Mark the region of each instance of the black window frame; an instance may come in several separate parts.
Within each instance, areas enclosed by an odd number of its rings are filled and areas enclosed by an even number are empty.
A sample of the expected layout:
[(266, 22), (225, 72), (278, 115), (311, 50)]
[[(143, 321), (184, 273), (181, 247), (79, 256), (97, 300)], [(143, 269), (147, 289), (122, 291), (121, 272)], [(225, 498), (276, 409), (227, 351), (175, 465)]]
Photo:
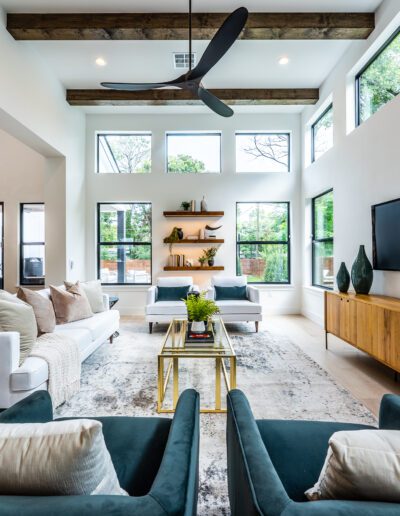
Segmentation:
[[(135, 175), (135, 173), (127, 174), (120, 172), (114, 174), (111, 172), (108, 173), (99, 171), (100, 155), (100, 147), (99, 140), (101, 136), (124, 136), (141, 135), (150, 136), (150, 157), (152, 150), (152, 131), (132, 131), (122, 132), (104, 131), (100, 131), (96, 133), (96, 174), (103, 175), (111, 174), (116, 175)], [(112, 154), (111, 148), (109, 149)]]
[(23, 239), (24, 233), (24, 206), (29, 205), (40, 205), (44, 207), (44, 214), (45, 212), (45, 202), (25, 202), (20, 204), (20, 237), (19, 248), (20, 252), (19, 269), (19, 284), (23, 286), (40, 286), (45, 285), (45, 274), (43, 278), (33, 281), (26, 280), (24, 273), (24, 255), (23, 250), (25, 246), (30, 245), (43, 246), (45, 256), (45, 250), (46, 246), (45, 241), (41, 242), (31, 242), (25, 243)]
[[(213, 175), (217, 176), (222, 174), (222, 131), (215, 130), (217, 131), (165, 131), (165, 173), (175, 175), (189, 175), (187, 176), (196, 175)], [(169, 172), (168, 167), (168, 136), (219, 136), (219, 172), (213, 172), (207, 171), (199, 173), (193, 171), (188, 173), (176, 172)]]
[(334, 247), (334, 236), (331, 238), (315, 238), (315, 201), (320, 198), (329, 193), (333, 192), (333, 188), (331, 188), (312, 198), (312, 216), (311, 241), (312, 239), (311, 250), (312, 257), (311, 264), (311, 277), (312, 281), (311, 282), (313, 287), (321, 288), (325, 290), (332, 291), (335, 287), (328, 287), (325, 285), (320, 285), (314, 281), (315, 251), (315, 243), (323, 243), (332, 242)]
[[(141, 201), (137, 202), (135, 201), (111, 202), (98, 202), (97, 205), (97, 278), (101, 280), (100, 267), (101, 259), (101, 255), (100, 251), (102, 246), (121, 246), (148, 245), (150, 248), (150, 281), (146, 283), (120, 282), (107, 283), (103, 282), (100, 284), (107, 286), (120, 286), (125, 285), (130, 286), (139, 285), (151, 286), (152, 284), (153, 273), (152, 248), (153, 234), (152, 229), (153, 207), (152, 202)], [(114, 204), (125, 205), (131, 205), (135, 204), (146, 205), (150, 205), (151, 209), (150, 232), (150, 242), (104, 242), (100, 241), (100, 207), (104, 205), (116, 205)]]
[(4, 236), (4, 225), (5, 227), (4, 218), (4, 202), (0, 202), (0, 209), (2, 216), (2, 222), (0, 232), (1, 244), (1, 248), (0, 252), (1, 256), (1, 270), (0, 285), (0, 289), (4, 289)]
[[(387, 48), (400, 33), (400, 25), (395, 31), (389, 38), (375, 53), (367, 62), (355, 76), (355, 123), (357, 128), (364, 122), (369, 119), (372, 115), (367, 119), (363, 121), (360, 118), (361, 113), (360, 104), (360, 78), (364, 73), (373, 63)], [(382, 107), (387, 104), (383, 104)]]
[(254, 131), (236, 130), (235, 133), (235, 157), (236, 155), (236, 148), (237, 150), (236, 137), (239, 135), (247, 135), (251, 136), (262, 135), (282, 135), (287, 136), (288, 140), (288, 170), (281, 172), (261, 171), (263, 172), (239, 172), (237, 169), (237, 163), (235, 163), (235, 172), (238, 174), (262, 174), (275, 173), (280, 174), (291, 173), (292, 169), (292, 143), (291, 132), (287, 131), (276, 131), (266, 130)]
[[(236, 234), (235, 238), (236, 242), (236, 274), (238, 277), (239, 255), (240, 244), (259, 245), (287, 245), (287, 260), (288, 280), (284, 282), (267, 282), (263, 281), (253, 282), (249, 282), (249, 284), (281, 285), (291, 285), (291, 219), (290, 214), (291, 208), (290, 201), (236, 201)], [(238, 241), (238, 204), (285, 204), (287, 207), (287, 241)]]
[(333, 110), (333, 103), (332, 101), (329, 105), (314, 122), (311, 126), (311, 162), (314, 163), (317, 159), (315, 155), (315, 127), (326, 115), (332, 108), (332, 112)]

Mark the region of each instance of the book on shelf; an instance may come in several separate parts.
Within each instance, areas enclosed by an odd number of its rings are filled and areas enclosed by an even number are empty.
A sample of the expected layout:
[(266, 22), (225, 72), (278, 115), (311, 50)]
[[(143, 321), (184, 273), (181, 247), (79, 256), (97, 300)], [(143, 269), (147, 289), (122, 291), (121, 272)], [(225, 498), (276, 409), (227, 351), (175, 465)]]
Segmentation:
[(186, 255), (180, 254), (170, 254), (168, 260), (168, 266), (173, 267), (184, 267), (186, 263)]

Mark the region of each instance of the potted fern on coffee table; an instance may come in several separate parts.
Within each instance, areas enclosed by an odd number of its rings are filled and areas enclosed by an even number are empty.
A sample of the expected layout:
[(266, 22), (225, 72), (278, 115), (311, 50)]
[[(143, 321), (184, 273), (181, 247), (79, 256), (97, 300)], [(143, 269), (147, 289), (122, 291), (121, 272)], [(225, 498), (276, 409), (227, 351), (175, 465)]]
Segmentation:
[(206, 298), (206, 292), (202, 292), (199, 294), (194, 294), (190, 295), (184, 300), (187, 309), (189, 322), (191, 323), (191, 331), (195, 333), (203, 333), (206, 331), (206, 327), (211, 319), (211, 317), (219, 312), (219, 308), (214, 301)]

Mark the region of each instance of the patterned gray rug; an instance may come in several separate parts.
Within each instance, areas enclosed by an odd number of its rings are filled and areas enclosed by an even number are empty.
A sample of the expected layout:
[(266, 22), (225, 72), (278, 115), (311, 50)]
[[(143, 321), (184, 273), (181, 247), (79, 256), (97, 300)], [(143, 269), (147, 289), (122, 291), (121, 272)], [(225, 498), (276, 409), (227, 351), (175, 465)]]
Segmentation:
[[(250, 333), (250, 326), (230, 325), (228, 329), (237, 355), (237, 385), (248, 397), (256, 418), (337, 420), (375, 424), (375, 419), (369, 411), (337, 383), (296, 345), (289, 340), (268, 332)], [(121, 334), (112, 345), (105, 343), (83, 364), (81, 391), (56, 411), (58, 416), (135, 415), (156, 416), (157, 382), (157, 356), (166, 327), (161, 325), (157, 326), (152, 336), (147, 334), (147, 325), (134, 322), (123, 322)], [(229, 515), (226, 477), (225, 415), (201, 414), (200, 479), (199, 515)], [(212, 363), (203, 359), (196, 361), (183, 361), (180, 377), (180, 388), (193, 387), (200, 390), (202, 405), (211, 405), (214, 400), (214, 372)]]

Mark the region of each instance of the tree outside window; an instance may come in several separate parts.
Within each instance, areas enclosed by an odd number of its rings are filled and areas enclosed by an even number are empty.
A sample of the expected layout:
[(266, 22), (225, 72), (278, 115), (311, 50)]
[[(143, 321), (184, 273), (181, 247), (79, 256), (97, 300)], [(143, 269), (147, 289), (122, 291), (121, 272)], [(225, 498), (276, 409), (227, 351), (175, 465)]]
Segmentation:
[(139, 174), (151, 172), (151, 133), (125, 133), (119, 134), (111, 133), (97, 135), (97, 173)]
[(312, 201), (312, 285), (332, 289), (334, 284), (334, 232), (333, 209), (333, 189), (316, 197)]

